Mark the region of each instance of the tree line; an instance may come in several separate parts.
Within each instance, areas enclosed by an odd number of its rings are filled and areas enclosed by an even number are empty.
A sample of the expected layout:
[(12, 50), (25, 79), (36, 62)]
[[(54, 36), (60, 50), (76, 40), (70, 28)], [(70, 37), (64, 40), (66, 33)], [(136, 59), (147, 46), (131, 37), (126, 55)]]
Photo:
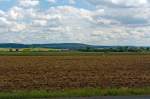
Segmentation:
[(122, 46), (117, 47), (105, 48), (94, 48), (87, 46), (86, 48), (80, 49), (77, 51), (86, 52), (150, 52), (150, 47), (136, 47)]

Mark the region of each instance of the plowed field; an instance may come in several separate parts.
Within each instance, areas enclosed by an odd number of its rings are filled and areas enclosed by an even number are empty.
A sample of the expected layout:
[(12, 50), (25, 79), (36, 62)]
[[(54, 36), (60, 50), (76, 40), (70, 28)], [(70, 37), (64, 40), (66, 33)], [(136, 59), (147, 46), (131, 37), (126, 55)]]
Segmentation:
[(6, 90), (24, 90), (41, 89), (45, 90), (58, 89), (73, 88), (96, 87), (145, 87), (150, 86), (150, 55), (115, 55), (87, 56), (82, 56), (78, 55), (76, 56), (0, 56), (0, 89), (1, 91)]

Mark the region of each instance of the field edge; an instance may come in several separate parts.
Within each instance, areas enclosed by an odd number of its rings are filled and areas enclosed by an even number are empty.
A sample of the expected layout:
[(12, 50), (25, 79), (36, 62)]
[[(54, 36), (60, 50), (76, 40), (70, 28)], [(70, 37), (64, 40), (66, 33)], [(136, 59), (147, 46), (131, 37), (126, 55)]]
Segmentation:
[(88, 88), (72, 89), (66, 89), (59, 91), (56, 90), (56, 91), (37, 90), (29, 91), (25, 90), (27, 91), (18, 91), (4, 92), (0, 92), (0, 99), (23, 99), (40, 98), (49, 98), (66, 97), (84, 97), (101, 96), (137, 96), (150, 95), (150, 87), (145, 87), (147, 88), (102, 88), (104, 89), (100, 88)]

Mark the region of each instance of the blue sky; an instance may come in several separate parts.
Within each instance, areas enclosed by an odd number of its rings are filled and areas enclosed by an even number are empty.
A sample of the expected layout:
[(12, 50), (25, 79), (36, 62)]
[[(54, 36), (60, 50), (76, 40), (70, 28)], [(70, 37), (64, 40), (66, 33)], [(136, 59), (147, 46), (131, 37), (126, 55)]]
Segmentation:
[(149, 15), (150, 9), (150, 0), (0, 0), (0, 43), (24, 43), (28, 44), (35, 43), (81, 43), (101, 45), (139, 45), (150, 46), (149, 41), (150, 43), (150, 13)]

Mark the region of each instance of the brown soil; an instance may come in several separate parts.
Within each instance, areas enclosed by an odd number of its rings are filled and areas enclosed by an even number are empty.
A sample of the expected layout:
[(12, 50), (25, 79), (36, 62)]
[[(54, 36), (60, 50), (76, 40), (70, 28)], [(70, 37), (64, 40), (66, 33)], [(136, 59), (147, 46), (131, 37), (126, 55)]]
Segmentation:
[(0, 56), (0, 89), (1, 91), (6, 90), (20, 90), (43, 89), (47, 90), (52, 89), (77, 88), (92, 87), (145, 87), (150, 86), (150, 55), (108, 55), (104, 56)]

